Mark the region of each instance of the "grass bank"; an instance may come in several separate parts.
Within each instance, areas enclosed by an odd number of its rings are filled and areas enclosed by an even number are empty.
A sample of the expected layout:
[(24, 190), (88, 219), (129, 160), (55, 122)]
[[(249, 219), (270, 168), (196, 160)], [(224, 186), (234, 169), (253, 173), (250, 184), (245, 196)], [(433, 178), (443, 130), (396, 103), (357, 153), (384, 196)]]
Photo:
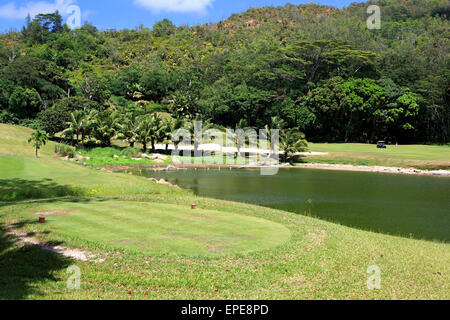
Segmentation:
[[(35, 160), (33, 150), (25, 141), (31, 131), (18, 127), (0, 125), (0, 192), (6, 201), (0, 202), (0, 299), (449, 299), (450, 252), (448, 244), (422, 241), (379, 234), (353, 229), (304, 216), (256, 206), (196, 197), (185, 191), (156, 184), (144, 178), (117, 173), (109, 173), (53, 158), (53, 147), (51, 143), (42, 150), (41, 158)], [(27, 234), (43, 243), (57, 244), (89, 252), (94, 257), (89, 261), (76, 261), (42, 249), (36, 245), (25, 245), (11, 233), (11, 229)], [(366, 271), (372, 264), (381, 268), (382, 286), (380, 290), (368, 290), (366, 283), (369, 276)], [(68, 290), (66, 282), (69, 276), (67, 269), (72, 264), (81, 269), (81, 290)], [(48, 222), (44, 224), (35, 223), (39, 215), (46, 215)], [(195, 202), (199, 209), (194, 212), (189, 208)]]
[(347, 164), (359, 166), (361, 165), (368, 166), (385, 166), (389, 167), (414, 168), (426, 170), (450, 170), (450, 145), (439, 146), (421, 145), (412, 145), (388, 146), (387, 149), (377, 149), (375, 145), (361, 144), (316, 144), (310, 143), (310, 151), (328, 153), (327, 155), (313, 156), (305, 156), (304, 162), (314, 163), (337, 164)]
[(157, 159), (153, 160), (144, 158), (141, 157), (142, 153), (138, 148), (121, 147), (115, 146), (114, 147), (104, 148), (82, 149), (77, 152), (87, 159), (83, 162), (92, 167), (97, 168), (101, 168), (107, 166), (140, 165), (167, 164), (173, 163), (170, 156), (163, 156), (165, 159)]

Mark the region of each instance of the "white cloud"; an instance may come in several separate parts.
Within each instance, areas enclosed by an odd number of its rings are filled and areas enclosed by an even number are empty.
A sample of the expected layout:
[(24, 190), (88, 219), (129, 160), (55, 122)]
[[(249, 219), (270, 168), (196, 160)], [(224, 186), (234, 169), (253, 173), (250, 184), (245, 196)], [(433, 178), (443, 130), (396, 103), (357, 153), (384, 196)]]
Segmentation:
[(205, 12), (208, 7), (212, 5), (213, 0), (134, 0), (134, 3), (139, 6), (158, 12), (160, 11), (177, 12)]
[(31, 1), (21, 6), (17, 6), (15, 2), (11, 2), (4, 5), (0, 5), (0, 17), (6, 19), (25, 19), (29, 13), (31, 17), (33, 17), (38, 14), (43, 13), (52, 13), (58, 10), (62, 16), (67, 16), (67, 11), (68, 7), (76, 2), (76, 0), (55, 0), (54, 2), (40, 1)]

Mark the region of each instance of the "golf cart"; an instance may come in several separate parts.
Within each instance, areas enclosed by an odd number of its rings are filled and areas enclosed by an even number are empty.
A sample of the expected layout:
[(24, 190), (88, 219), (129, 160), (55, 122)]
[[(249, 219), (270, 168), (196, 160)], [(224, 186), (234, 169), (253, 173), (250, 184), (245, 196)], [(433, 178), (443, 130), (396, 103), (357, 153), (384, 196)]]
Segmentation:
[(379, 141), (377, 144), (377, 148), (380, 149), (386, 149), (387, 147), (385, 141)]

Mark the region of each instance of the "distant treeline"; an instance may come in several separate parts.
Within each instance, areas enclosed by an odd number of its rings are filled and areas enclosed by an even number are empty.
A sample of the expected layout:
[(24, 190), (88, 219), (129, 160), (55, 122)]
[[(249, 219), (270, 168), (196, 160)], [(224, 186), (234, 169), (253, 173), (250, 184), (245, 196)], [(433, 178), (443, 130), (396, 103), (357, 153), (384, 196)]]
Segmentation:
[[(151, 29), (141, 26), (132, 30), (114, 30), (100, 31), (89, 23), (73, 32), (64, 24), (59, 13), (37, 15), (34, 19), (28, 18), (23, 30), (0, 35), (0, 121), (44, 128), (51, 134), (67, 129), (71, 113), (78, 111), (114, 112), (140, 116), (157, 112), (171, 114), (174, 118), (203, 119), (220, 126), (233, 127), (244, 121), (249, 127), (262, 128), (273, 123), (274, 116), (283, 121), (283, 126), (304, 132), (310, 141), (372, 142), (379, 140), (403, 143), (426, 142), (449, 142), (450, 41), (449, 6), (446, 0), (382, 0), (362, 4), (353, 4), (343, 10), (313, 4), (252, 9), (216, 24), (176, 27), (168, 20), (159, 21)], [(382, 26), (380, 30), (369, 30), (366, 25), (368, 4), (377, 4), (381, 9)]]

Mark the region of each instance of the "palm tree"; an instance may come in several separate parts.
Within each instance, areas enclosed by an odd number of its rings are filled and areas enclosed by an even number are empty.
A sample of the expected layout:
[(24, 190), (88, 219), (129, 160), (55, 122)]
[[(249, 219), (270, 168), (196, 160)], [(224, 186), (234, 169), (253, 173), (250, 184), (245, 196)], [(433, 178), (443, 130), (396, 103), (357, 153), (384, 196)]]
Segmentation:
[(180, 142), (179, 140), (177, 141), (173, 141), (173, 139), (174, 135), (177, 131), (178, 130), (183, 129), (185, 125), (185, 119), (181, 117), (176, 118), (171, 117), (166, 119), (163, 122), (163, 130), (164, 140), (166, 144), (166, 151), (168, 151), (169, 143), (173, 142), (175, 147), (175, 150), (178, 150), (178, 146)]
[(162, 118), (159, 114), (155, 113), (150, 116), (150, 139), (152, 147), (152, 149), (153, 153), (156, 149), (155, 145), (159, 140), (163, 139), (163, 122)]
[(276, 140), (272, 133), (272, 130), (281, 130), (285, 128), (286, 124), (284, 120), (276, 116), (271, 118), (271, 120), (270, 124), (266, 125), (264, 129), (264, 133), (265, 135), (266, 141), (270, 141), (270, 151), (269, 158), (273, 155), (275, 147)]
[(135, 114), (131, 113), (129, 113), (122, 119), (122, 123), (120, 125), (119, 123), (120, 131), (120, 138), (126, 140), (132, 148), (133, 148), (137, 140), (138, 132), (138, 128), (139, 128), (137, 119)]
[(32, 143), (35, 149), (36, 158), (38, 158), (38, 151), (44, 144), (45, 146), (47, 142), (49, 137), (48, 136), (45, 132), (39, 129), (32, 133), (30, 139), (29, 137), (28, 143)]
[(92, 111), (89, 113), (85, 112), (85, 114), (80, 130), (81, 128), (81, 136), (82, 134), (81, 142), (83, 146), (84, 144), (84, 142), (87, 137), (88, 139), (91, 133), (94, 122), (95, 116), (98, 114), (94, 111)]
[(93, 137), (99, 141), (102, 145), (107, 147), (111, 146), (111, 140), (116, 136), (119, 129), (119, 124), (118, 117), (116, 112), (112, 110), (108, 110), (98, 113), (97, 112), (92, 125), (92, 133)]
[(152, 127), (150, 119), (147, 117), (143, 116), (138, 119), (136, 140), (143, 145), (143, 151), (146, 152), (147, 150), (147, 145), (151, 140), (151, 135), (152, 131), (151, 127)]
[(308, 147), (308, 143), (305, 139), (305, 135), (301, 132), (296, 129), (289, 129), (287, 130), (282, 130), (280, 137), (280, 148), (284, 151), (283, 158), (283, 162), (287, 162), (289, 155), (293, 153), (307, 151)]
[(79, 141), (79, 137), (85, 125), (84, 122), (86, 119), (86, 114), (84, 111), (79, 110), (72, 112), (70, 115), (70, 122), (67, 122), (68, 128), (62, 132), (67, 137), (71, 137), (72, 142), (73, 141), (73, 137), (75, 134), (76, 138), (75, 144), (78, 145)]

